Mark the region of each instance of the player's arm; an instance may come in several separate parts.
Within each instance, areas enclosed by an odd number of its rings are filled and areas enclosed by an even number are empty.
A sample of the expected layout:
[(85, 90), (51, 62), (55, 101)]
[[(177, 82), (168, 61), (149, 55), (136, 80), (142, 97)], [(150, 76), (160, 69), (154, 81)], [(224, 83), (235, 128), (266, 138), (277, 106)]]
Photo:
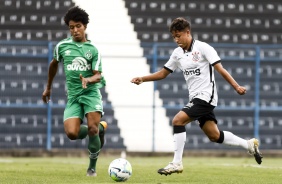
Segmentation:
[(48, 78), (46, 88), (43, 93), (42, 96), (42, 100), (45, 102), (43, 103), (48, 103), (50, 100), (52, 85), (53, 80), (56, 75), (58, 68), (58, 61), (55, 59), (53, 59), (50, 64), (49, 67), (48, 74)]
[(90, 83), (90, 84), (95, 83), (97, 83), (101, 81), (102, 77), (101, 72), (99, 71), (93, 70), (93, 76), (85, 78), (81, 75), (83, 74), (80, 74), (80, 79), (82, 83), (82, 87), (85, 88), (87, 88), (87, 84)]
[(214, 65), (215, 70), (220, 74), (221, 74), (222, 77), (235, 89), (238, 94), (243, 95), (246, 93), (246, 88), (242, 86), (240, 86), (230, 74), (222, 65), (219, 61), (218, 63)]
[(138, 85), (142, 83), (142, 82), (146, 82), (160, 80), (166, 78), (171, 72), (168, 70), (164, 68), (161, 69), (161, 70), (152, 74), (146, 76), (140, 77), (136, 77), (131, 80), (131, 82)]

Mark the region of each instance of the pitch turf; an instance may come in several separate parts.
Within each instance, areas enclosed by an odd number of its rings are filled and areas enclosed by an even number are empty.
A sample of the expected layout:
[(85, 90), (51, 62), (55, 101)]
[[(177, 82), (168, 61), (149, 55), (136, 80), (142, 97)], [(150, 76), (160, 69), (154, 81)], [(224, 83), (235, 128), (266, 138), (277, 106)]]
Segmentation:
[[(132, 177), (124, 183), (164, 184), (171, 183), (179, 184), (183, 183), (188, 184), (282, 184), (282, 159), (278, 158), (264, 158), (261, 165), (257, 165), (254, 159), (250, 156), (245, 158), (212, 158), (202, 157), (184, 158), (183, 162), (184, 166), (184, 170), (182, 174), (174, 174), (167, 176), (157, 174), (157, 169), (167, 165), (172, 158), (170, 157), (127, 157), (133, 168), (133, 172)], [(88, 158), (57, 158), (7, 158), (0, 157), (0, 184), (83, 184), (106, 183), (108, 184), (115, 183), (108, 175), (107, 171), (109, 163), (117, 157), (106, 157), (101, 154), (98, 163), (97, 172), (98, 176), (94, 178), (90, 177), (86, 177), (86, 168), (88, 164)]]

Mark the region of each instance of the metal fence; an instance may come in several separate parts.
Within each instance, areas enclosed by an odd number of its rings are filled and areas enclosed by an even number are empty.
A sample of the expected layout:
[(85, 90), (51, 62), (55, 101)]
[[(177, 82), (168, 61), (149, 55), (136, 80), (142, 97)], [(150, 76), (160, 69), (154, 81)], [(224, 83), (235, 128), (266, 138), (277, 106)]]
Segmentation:
[[(248, 111), (253, 112), (254, 125), (254, 129), (253, 136), (259, 139), (260, 137), (260, 124), (261, 112), (270, 111), (278, 112), (282, 111), (282, 104), (278, 103), (274, 105), (262, 105), (261, 101), (262, 99), (260, 92), (261, 90), (260, 88), (261, 84), (262, 76), (267, 75), (262, 72), (262, 64), (269, 63), (278, 63), (282, 68), (282, 45), (273, 44), (269, 45), (238, 44), (211, 44), (217, 51), (222, 60), (226, 62), (238, 61), (241, 62), (249, 62), (254, 63), (254, 69), (255, 73), (253, 82), (254, 84), (254, 88), (253, 103), (249, 105), (239, 106), (225, 106), (219, 105), (216, 109), (223, 111)], [(149, 60), (152, 66), (151, 72), (154, 72), (158, 69), (159, 65), (158, 63), (163, 60), (166, 62), (176, 45), (173, 43), (143, 43), (142, 46), (144, 50), (145, 57)], [(172, 109), (180, 109), (184, 106), (171, 106), (163, 105), (167, 110)], [(282, 95), (279, 94), (275, 97), (272, 98), (277, 101), (276, 97), (282, 99)], [(155, 91), (157, 88), (158, 82), (155, 82)], [(272, 83), (272, 78), (268, 81)], [(276, 68), (280, 71), (281, 68)]]
[[(52, 149), (51, 137), (52, 133), (51, 130), (52, 122), (52, 109), (57, 108), (65, 108), (64, 104), (56, 103), (50, 103), (47, 105), (40, 102), (35, 102), (31, 100), (30, 102), (20, 101), (13, 102), (9, 100), (9, 94), (5, 88), (5, 83), (7, 79), (17, 75), (13, 73), (8, 74), (9, 68), (9, 59), (15, 59), (20, 61), (24, 58), (30, 58), (35, 59), (39, 58), (48, 65), (52, 58), (53, 52), (53, 47), (55, 43), (51, 42), (21, 41), (0, 41), (1, 46), (0, 49), (0, 66), (1, 70), (0, 77), (1, 75), (0, 81), (2, 86), (0, 89), (0, 112), (0, 125), (1, 123), (1, 115), (2, 117), (8, 108), (13, 109), (15, 108), (19, 110), (29, 108), (39, 108), (46, 109), (47, 122), (46, 139), (46, 149), (48, 150)], [(250, 62), (254, 63), (254, 69), (255, 73), (254, 78), (254, 88), (253, 103), (251, 105), (239, 106), (227, 106), (229, 105), (222, 106), (220, 105), (216, 108), (223, 111), (249, 111), (253, 112), (254, 126), (254, 136), (259, 138), (260, 134), (260, 113), (267, 111), (273, 111), (278, 112), (282, 111), (282, 107), (279, 103), (275, 105), (262, 105), (261, 100), (260, 88), (262, 75), (264, 75), (261, 71), (261, 64), (269, 62), (282, 64), (282, 45), (259, 45), (225, 44), (212, 44), (218, 52), (219, 56), (225, 61), (231, 61)], [(151, 72), (158, 71), (159, 61), (164, 61), (168, 59), (175, 45), (170, 43), (145, 43), (141, 45), (144, 49), (144, 54), (152, 68)], [(162, 106), (167, 109), (179, 109), (183, 106), (175, 105), (173, 106), (167, 105)], [(155, 90), (157, 90), (158, 82), (155, 82)], [(46, 70), (44, 76), (47, 80)], [(111, 108), (108, 104), (105, 108)], [(158, 108), (154, 103), (154, 108)], [(282, 97), (278, 95), (277, 98)], [(14, 112), (8, 112), (12, 114)], [(5, 69), (6, 73), (3, 72)]]

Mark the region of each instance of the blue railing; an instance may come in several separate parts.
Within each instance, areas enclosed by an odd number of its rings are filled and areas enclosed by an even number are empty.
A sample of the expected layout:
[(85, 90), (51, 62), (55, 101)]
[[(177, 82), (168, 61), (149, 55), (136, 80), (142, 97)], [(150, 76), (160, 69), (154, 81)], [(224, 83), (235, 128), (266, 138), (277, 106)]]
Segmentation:
[[(239, 107), (225, 106), (218, 106), (217, 109), (227, 111), (254, 111), (254, 136), (259, 138), (259, 120), (261, 111), (282, 111), (282, 106), (275, 106), (277, 107), (267, 106), (261, 107), (260, 105), (260, 66), (261, 62), (273, 61), (282, 63), (282, 45), (253, 45), (231, 44), (212, 44), (218, 52), (222, 60), (237, 60), (249, 62), (255, 62), (255, 90), (254, 101), (256, 105), (252, 106)], [(51, 42), (20, 41), (0, 41), (1, 46), (0, 51), (0, 63), (5, 62), (5, 58), (9, 57), (22, 58), (46, 58), (46, 63), (51, 61), (53, 53), (53, 47), (55, 43)], [(173, 48), (175, 48), (175, 44), (169, 43), (145, 43), (141, 45), (144, 49), (145, 57), (153, 61), (152, 66), (152, 70), (153, 72), (157, 71), (159, 61), (168, 59)], [(15, 103), (5, 104), (0, 102), (0, 108), (43, 108), (47, 109), (47, 132), (46, 149), (48, 150), (52, 149), (51, 140), (51, 133), (52, 108), (64, 108), (64, 105), (50, 103), (46, 105), (44, 104), (13, 104)], [(168, 109), (179, 109), (183, 107), (177, 106), (163, 106)], [(236, 53), (236, 49), (240, 50), (244, 54)], [(155, 81), (154, 90), (157, 90), (157, 83)], [(155, 103), (153, 105), (153, 111), (157, 108)], [(243, 52), (248, 50), (251, 51), (247, 54)], [(153, 123), (153, 133), (155, 128), (154, 121)], [(110, 106), (105, 108), (111, 108)]]
[[(52, 58), (54, 42), (38, 41), (0, 41), (1, 48), (0, 51), (0, 62), (5, 62), (5, 58), (9, 57), (16, 58), (46, 58), (46, 62), (50, 62)], [(4, 104), (0, 103), (0, 109), (3, 108), (46, 108), (47, 110), (47, 130), (46, 134), (47, 134), (46, 144), (46, 148), (47, 150), (51, 150), (52, 146), (51, 145), (51, 141), (52, 109), (54, 107), (61, 107), (61, 108), (65, 107), (64, 105), (54, 104), (50, 103), (46, 105), (44, 104), (14, 104), (12, 103), (8, 104)]]
[[(236, 55), (236, 52), (231, 52), (230, 55), (223, 55), (219, 54), (222, 60), (230, 61), (231, 60), (237, 60), (249, 62), (255, 62), (255, 91), (254, 100), (255, 106), (237, 107), (226, 106), (222, 107), (221, 105), (216, 108), (220, 110), (231, 111), (254, 111), (254, 136), (259, 139), (259, 127), (260, 111), (282, 111), (282, 106), (276, 107), (269, 106), (267, 107), (260, 107), (260, 66), (261, 62), (273, 61), (282, 63), (282, 45), (273, 44), (269, 45), (264, 45), (242, 44), (216, 44), (211, 44), (216, 50), (220, 50), (222, 48), (229, 50), (235, 49), (239, 49), (243, 55), (241, 54)], [(166, 59), (167, 60), (170, 56), (172, 49), (176, 47), (176, 44), (172, 43), (142, 43), (141, 45), (144, 49), (145, 57), (153, 61), (152, 66), (153, 67), (152, 72), (157, 72), (158, 61)], [(168, 106), (164, 106), (165, 108), (180, 109), (183, 107), (181, 106), (173, 106), (175, 107)], [(248, 54), (250, 55), (244, 54), (244, 49), (249, 49), (255, 51)], [(263, 51), (267, 52), (271, 52), (270, 55), (265, 56), (265, 54), (262, 55)], [(155, 81), (154, 86), (154, 90), (157, 90), (157, 81)], [(160, 54), (160, 50), (163, 49), (161, 56)], [(155, 107), (155, 104), (152, 105)]]

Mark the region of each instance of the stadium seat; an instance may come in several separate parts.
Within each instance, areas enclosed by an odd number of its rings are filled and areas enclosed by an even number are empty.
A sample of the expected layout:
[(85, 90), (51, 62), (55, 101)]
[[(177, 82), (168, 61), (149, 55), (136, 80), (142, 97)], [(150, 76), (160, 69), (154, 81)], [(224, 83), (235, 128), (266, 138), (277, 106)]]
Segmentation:
[[(47, 113), (45, 108), (39, 108), (44, 105), (41, 96), (46, 84), (46, 77), (48, 73), (48, 64), (47, 55), (49, 52), (48, 44), (44, 45), (24, 44), (17, 44), (2, 44), (0, 50), (0, 54), (14, 57), (6, 57), (4, 62), (0, 62), (0, 104), (8, 107), (2, 108), (0, 114), (0, 124), (5, 125), (5, 128), (1, 129), (0, 132), (12, 132), (20, 134), (11, 136), (3, 135), (0, 140), (0, 147), (5, 149), (14, 148), (46, 148), (46, 131), (47, 121), (46, 117)], [(24, 0), (20, 1), (4, 0), (0, 2), (1, 17), (0, 22), (2, 26), (0, 30), (0, 40), (6, 40), (16, 43), (13, 41), (50, 41), (55, 42), (70, 36), (70, 33), (63, 20), (64, 12), (75, 4), (70, 0)], [(56, 78), (53, 84), (53, 93), (52, 102), (60, 106), (52, 108), (52, 132), (54, 132), (52, 139), (52, 143), (54, 147), (63, 148), (85, 148), (86, 140), (82, 141), (83, 145), (79, 142), (74, 144), (66, 138), (63, 126), (63, 112), (66, 101), (66, 91), (64, 71), (60, 64)], [(107, 122), (111, 125), (108, 130), (112, 137), (117, 137), (113, 143), (109, 140), (108, 148), (125, 148), (123, 144), (123, 140), (120, 136), (120, 131), (111, 106), (111, 102), (107, 98), (107, 93), (102, 89), (104, 105), (105, 103), (105, 117)], [(38, 105), (37, 111), (32, 108), (20, 108), (22, 105)], [(11, 116), (6, 116), (10, 112), (16, 112)], [(12, 105), (16, 106), (16, 109), (8, 106)]]
[[(279, 43), (282, 39), (280, 33), (281, 26), (279, 21), (274, 15), (281, 12), (281, 5), (275, 1), (270, 1), (266, 3), (242, 2), (226, 2), (221, 0), (217, 0), (211, 3), (207, 3), (200, 1), (187, 3), (185, 0), (174, 2), (166, 0), (153, 2), (138, 0), (130, 1), (126, 0), (125, 5), (128, 9), (128, 13), (131, 17), (131, 21), (134, 25), (134, 29), (137, 33), (137, 38), (143, 43), (170, 42), (174, 41), (167, 29), (172, 19), (179, 16), (184, 16), (192, 22), (192, 33), (194, 38), (209, 43), (225, 43), (258, 44)], [(219, 54), (222, 59), (222, 63), (225, 67), (240, 84), (245, 86), (248, 91), (246, 95), (242, 96), (237, 95), (234, 89), (220, 76), (216, 76), (219, 99), (219, 106), (237, 107), (255, 107), (256, 103), (254, 98), (255, 90), (255, 63), (251, 62), (238, 62), (237, 59), (254, 59), (255, 53), (254, 48), (235, 49), (237, 48), (216, 48)], [(261, 55), (264, 60), (261, 64), (261, 72), (262, 74), (260, 103), (275, 106), (279, 105), (278, 94), (280, 91), (279, 75), (281, 75), (281, 67), (274, 64), (273, 68), (269, 69), (269, 67), (264, 65), (268, 59), (281, 57), (280, 51), (267, 50), (261, 50)], [(176, 71), (172, 74), (178, 77), (171, 77), (167, 82), (157, 82), (157, 87), (164, 106), (169, 107), (167, 111), (167, 116), (171, 119), (179, 109), (179, 107), (185, 105), (187, 96), (181, 71)], [(221, 109), (219, 112), (218, 118), (221, 125), (240, 134), (245, 137), (252, 134), (253, 130), (253, 116), (252, 111), (240, 112), (238, 114), (227, 112)], [(161, 46), (158, 51), (158, 55), (160, 59), (156, 70), (162, 68), (172, 52), (174, 48)], [(188, 144), (198, 148), (202, 146), (210, 149), (213, 145), (207, 147), (208, 139), (201, 138), (196, 134), (188, 138)], [(151, 56), (152, 50), (144, 47), (144, 55)], [(148, 64), (153, 64), (152, 58), (148, 58)], [(194, 131), (193, 126), (189, 126), (188, 129)], [(227, 57), (229, 61), (224, 61)], [(112, 121), (111, 117), (107, 120)], [(238, 58), (231, 61), (232, 58)], [(224, 119), (226, 116), (228, 120)]]

